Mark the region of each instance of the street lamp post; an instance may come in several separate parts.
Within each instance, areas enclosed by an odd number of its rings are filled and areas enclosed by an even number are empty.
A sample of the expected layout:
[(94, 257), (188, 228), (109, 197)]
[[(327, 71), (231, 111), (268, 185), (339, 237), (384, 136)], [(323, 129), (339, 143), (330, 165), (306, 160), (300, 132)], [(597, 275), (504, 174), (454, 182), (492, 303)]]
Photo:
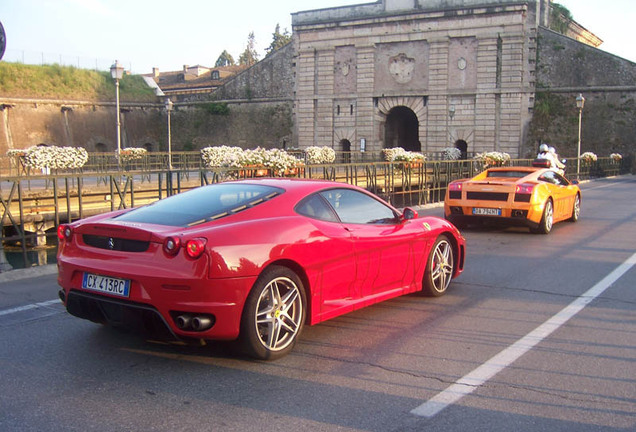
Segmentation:
[(171, 113), (173, 106), (173, 104), (170, 98), (166, 98), (165, 103), (167, 114), (167, 131), (168, 153), (168, 169), (171, 170), (173, 169), (172, 162), (172, 158), (171, 135)]
[(582, 113), (585, 103), (585, 99), (580, 92), (576, 99), (576, 105), (579, 110), (578, 134), (577, 158), (577, 180), (580, 180), (580, 164), (581, 142), (581, 135)]
[(119, 92), (119, 81), (123, 76), (124, 67), (116, 60), (114, 64), (110, 68), (111, 77), (115, 80), (116, 90), (116, 115), (117, 137), (117, 158), (118, 168), (120, 163), (121, 141), (121, 130), (120, 115)]

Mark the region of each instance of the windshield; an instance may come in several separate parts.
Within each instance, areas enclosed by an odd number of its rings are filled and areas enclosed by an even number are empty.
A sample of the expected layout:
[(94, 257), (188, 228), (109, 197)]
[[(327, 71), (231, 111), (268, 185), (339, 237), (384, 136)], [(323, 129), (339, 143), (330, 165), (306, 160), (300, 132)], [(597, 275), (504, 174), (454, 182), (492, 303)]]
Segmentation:
[(147, 206), (132, 210), (115, 218), (116, 220), (174, 226), (190, 226), (221, 218), (255, 206), (270, 199), (282, 193), (282, 189), (269, 186), (246, 184), (215, 184), (194, 189), (156, 202)]
[(487, 176), (489, 178), (521, 178), (525, 177), (530, 173), (527, 171), (523, 171), (511, 170), (501, 171), (488, 171)]

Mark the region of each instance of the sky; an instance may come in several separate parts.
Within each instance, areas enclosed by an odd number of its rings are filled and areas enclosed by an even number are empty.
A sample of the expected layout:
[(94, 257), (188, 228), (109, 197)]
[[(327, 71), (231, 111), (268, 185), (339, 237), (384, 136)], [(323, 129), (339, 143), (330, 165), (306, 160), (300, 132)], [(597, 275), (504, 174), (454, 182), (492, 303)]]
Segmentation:
[[(262, 59), (277, 24), (291, 32), (291, 12), (372, 2), (371, 0), (195, 0), (0, 0), (0, 21), (4, 26), (7, 44), (3, 60), (24, 62), (30, 64), (55, 63), (107, 70), (116, 59), (135, 74), (149, 73), (157, 66), (161, 72), (179, 70), (185, 65), (213, 66), (222, 51), (227, 50), (236, 60), (245, 49), (249, 33), (254, 31), (257, 51)], [(632, 0), (559, 0), (572, 14), (575, 20), (604, 41), (601, 49), (636, 62), (636, 45), (625, 36), (636, 21), (636, 2)]]

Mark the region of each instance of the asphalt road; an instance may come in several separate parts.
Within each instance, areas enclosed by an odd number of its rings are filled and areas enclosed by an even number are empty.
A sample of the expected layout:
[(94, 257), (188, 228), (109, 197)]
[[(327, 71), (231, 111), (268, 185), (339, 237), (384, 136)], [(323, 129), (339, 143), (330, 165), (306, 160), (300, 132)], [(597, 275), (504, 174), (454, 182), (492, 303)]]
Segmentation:
[[(196, 348), (159, 345), (67, 315), (56, 298), (57, 286), (53, 267), (0, 274), (0, 431), (374, 431), (636, 431), (636, 177), (625, 176), (583, 183), (582, 214), (578, 223), (558, 223), (550, 235), (533, 235), (522, 229), (466, 229), (468, 252), (466, 269), (443, 298), (431, 299), (411, 294), (308, 328), (292, 354), (275, 362), (258, 362), (235, 356), (225, 344)], [(420, 210), (422, 214), (442, 215), (441, 207)]]

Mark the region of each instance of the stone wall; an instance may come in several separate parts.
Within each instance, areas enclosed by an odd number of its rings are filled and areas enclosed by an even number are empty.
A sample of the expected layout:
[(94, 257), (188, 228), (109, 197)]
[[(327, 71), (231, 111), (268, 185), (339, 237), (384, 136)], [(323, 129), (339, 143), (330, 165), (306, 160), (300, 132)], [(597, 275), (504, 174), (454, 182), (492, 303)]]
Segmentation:
[(607, 156), (614, 152), (633, 159), (635, 151), (636, 121), (636, 64), (551, 31), (540, 27), (538, 40), (537, 89), (533, 120), (530, 124), (524, 154), (529, 155), (536, 153), (536, 146), (541, 142), (548, 142), (556, 147), (562, 156), (576, 156), (578, 143), (578, 121), (579, 111), (576, 106), (576, 97), (580, 92), (586, 99), (582, 115), (581, 152), (591, 151), (600, 156)]
[[(42, 144), (60, 146), (74, 146), (86, 148), (90, 152), (113, 152), (117, 149), (115, 104), (101, 104), (88, 102), (40, 100), (0, 100), (0, 156), (5, 156), (8, 149), (21, 149)], [(228, 104), (228, 113), (224, 115), (215, 113), (213, 102), (187, 102), (175, 104), (171, 117), (172, 151), (186, 151), (197, 150), (210, 145), (238, 145), (246, 148), (259, 146), (268, 148), (293, 146), (292, 102), (283, 101), (264, 101), (253, 103), (239, 101)], [(151, 151), (167, 151), (167, 115), (162, 103), (141, 105), (129, 104), (122, 105), (121, 124), (122, 147), (144, 147)]]
[[(0, 122), (0, 155), (5, 155), (8, 149), (20, 149), (42, 144), (60, 146), (72, 146), (83, 147), (90, 151), (102, 151), (113, 152), (117, 149), (115, 103), (97, 103), (77, 101), (38, 100), (26, 99), (0, 100), (2, 122)], [(141, 147), (149, 145), (156, 150), (160, 148), (160, 143), (165, 141), (165, 117), (158, 108), (160, 104), (121, 104), (122, 147)]]

